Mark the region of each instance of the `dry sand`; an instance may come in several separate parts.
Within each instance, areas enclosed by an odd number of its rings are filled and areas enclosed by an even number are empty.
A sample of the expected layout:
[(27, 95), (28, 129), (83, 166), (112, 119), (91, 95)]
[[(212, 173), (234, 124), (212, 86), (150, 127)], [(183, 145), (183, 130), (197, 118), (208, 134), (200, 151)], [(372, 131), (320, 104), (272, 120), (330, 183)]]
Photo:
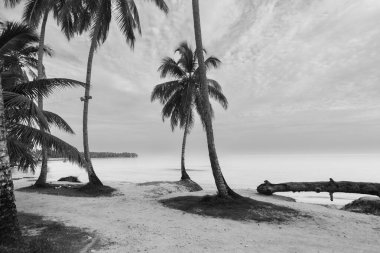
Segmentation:
[[(17, 207), (19, 211), (41, 215), (47, 219), (61, 221), (68, 225), (87, 229), (96, 232), (104, 246), (99, 252), (277, 252), (367, 252), (380, 253), (380, 217), (371, 215), (352, 213), (318, 205), (289, 202), (276, 198), (257, 195), (255, 191), (249, 190), (240, 190), (239, 193), (260, 200), (291, 207), (311, 216), (311, 218), (292, 221), (282, 224), (259, 223), (251, 221), (243, 222), (201, 216), (167, 208), (156, 200), (160, 199), (184, 195), (199, 195), (212, 194), (212, 192), (201, 192), (193, 193), (183, 192), (182, 188), (164, 184), (159, 187), (153, 185), (147, 186), (141, 186), (126, 182), (107, 182), (107, 185), (117, 188), (119, 192), (114, 197), (87, 198), (79, 197), (66, 197), (16, 191)], [(24, 179), (15, 181), (15, 188), (29, 185), (32, 183)]]

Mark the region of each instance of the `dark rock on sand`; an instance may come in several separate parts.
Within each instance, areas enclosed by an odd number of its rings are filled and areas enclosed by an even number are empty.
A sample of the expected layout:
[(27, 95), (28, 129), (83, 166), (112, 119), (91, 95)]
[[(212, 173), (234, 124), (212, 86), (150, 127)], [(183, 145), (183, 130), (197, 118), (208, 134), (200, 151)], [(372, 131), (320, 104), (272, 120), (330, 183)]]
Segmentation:
[(64, 181), (68, 182), (81, 183), (78, 178), (79, 177), (69, 176), (68, 177), (64, 177), (59, 179), (58, 181)]

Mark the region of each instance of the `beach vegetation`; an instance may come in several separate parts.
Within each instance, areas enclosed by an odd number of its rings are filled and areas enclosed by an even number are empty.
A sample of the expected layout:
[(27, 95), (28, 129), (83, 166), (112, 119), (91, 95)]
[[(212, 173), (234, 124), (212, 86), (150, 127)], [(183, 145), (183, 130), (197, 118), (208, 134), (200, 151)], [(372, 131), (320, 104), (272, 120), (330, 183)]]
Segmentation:
[[(46, 78), (45, 67), (44, 69), (43, 61), (44, 55), (46, 51), (45, 40), (46, 26), (50, 12), (53, 13), (54, 18), (61, 29), (68, 39), (72, 38), (76, 34), (84, 31), (84, 27), (81, 27), (82, 22), (79, 22), (80, 13), (82, 9), (81, 7), (80, 1), (71, 1), (39, 0), (25, 1), (25, 4), (23, 14), (23, 22), (30, 25), (32, 27), (36, 28), (40, 25), (40, 34), (38, 44), (36, 68), (37, 72), (36, 78), (37, 80)], [(39, 176), (35, 184), (37, 186), (45, 186), (48, 170), (47, 164), (48, 158), (48, 148), (43, 145), (41, 147), (41, 168)], [(5, 0), (5, 6), (13, 7), (22, 2), (19, 0)], [(37, 100), (39, 109), (43, 111), (43, 95), (39, 93)], [(39, 125), (40, 131), (44, 131), (43, 125)]]
[[(170, 119), (170, 124), (173, 131), (178, 126), (184, 131), (182, 143), (181, 156), (181, 180), (186, 180), (190, 179), (185, 166), (185, 153), (187, 136), (194, 124), (194, 109), (200, 114), (202, 113), (201, 94), (200, 86), (199, 69), (195, 52), (187, 42), (182, 42), (175, 51), (179, 53), (178, 61), (170, 57), (166, 57), (162, 60), (162, 64), (158, 69), (162, 78), (170, 77), (174, 80), (155, 85), (151, 95), (151, 101), (157, 100), (163, 105), (162, 114), (163, 122), (166, 118)], [(208, 95), (216, 101), (226, 110), (228, 106), (227, 98), (223, 95), (221, 85), (216, 81), (212, 79), (207, 79), (208, 89)], [(218, 58), (211, 56), (205, 62), (207, 69), (216, 68), (222, 63)], [(209, 105), (212, 118), (214, 113), (210, 103)], [(201, 122), (205, 125), (203, 121)]]

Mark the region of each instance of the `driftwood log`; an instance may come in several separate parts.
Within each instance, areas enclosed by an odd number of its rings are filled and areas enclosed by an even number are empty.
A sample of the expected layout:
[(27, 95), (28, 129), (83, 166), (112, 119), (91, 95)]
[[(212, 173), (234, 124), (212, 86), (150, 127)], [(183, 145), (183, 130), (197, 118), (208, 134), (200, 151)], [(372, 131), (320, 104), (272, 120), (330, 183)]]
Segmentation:
[(292, 182), (277, 184), (273, 184), (266, 180), (263, 184), (259, 185), (257, 188), (257, 192), (261, 194), (267, 195), (271, 195), (276, 192), (292, 192), (311, 191), (319, 193), (322, 192), (328, 192), (330, 195), (330, 200), (333, 201), (333, 193), (337, 192), (348, 193), (364, 194), (373, 195), (380, 197), (380, 183), (351, 182), (347, 181), (343, 181), (335, 182), (332, 178), (327, 182)]

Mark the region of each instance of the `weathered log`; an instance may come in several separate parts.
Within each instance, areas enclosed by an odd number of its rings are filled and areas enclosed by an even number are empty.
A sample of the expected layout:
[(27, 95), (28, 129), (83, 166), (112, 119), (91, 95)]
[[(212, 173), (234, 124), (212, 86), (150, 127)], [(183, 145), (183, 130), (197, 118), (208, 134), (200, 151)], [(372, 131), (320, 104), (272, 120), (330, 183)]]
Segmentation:
[(373, 195), (380, 197), (380, 183), (353, 182), (347, 181), (343, 181), (335, 182), (331, 177), (329, 182), (292, 182), (277, 184), (273, 184), (266, 180), (263, 184), (259, 185), (257, 188), (257, 192), (261, 194), (267, 195), (271, 195), (276, 192), (292, 192), (311, 191), (319, 193), (322, 192), (328, 192), (330, 195), (330, 200), (333, 201), (333, 193), (339, 192), (344, 193), (351, 193)]

